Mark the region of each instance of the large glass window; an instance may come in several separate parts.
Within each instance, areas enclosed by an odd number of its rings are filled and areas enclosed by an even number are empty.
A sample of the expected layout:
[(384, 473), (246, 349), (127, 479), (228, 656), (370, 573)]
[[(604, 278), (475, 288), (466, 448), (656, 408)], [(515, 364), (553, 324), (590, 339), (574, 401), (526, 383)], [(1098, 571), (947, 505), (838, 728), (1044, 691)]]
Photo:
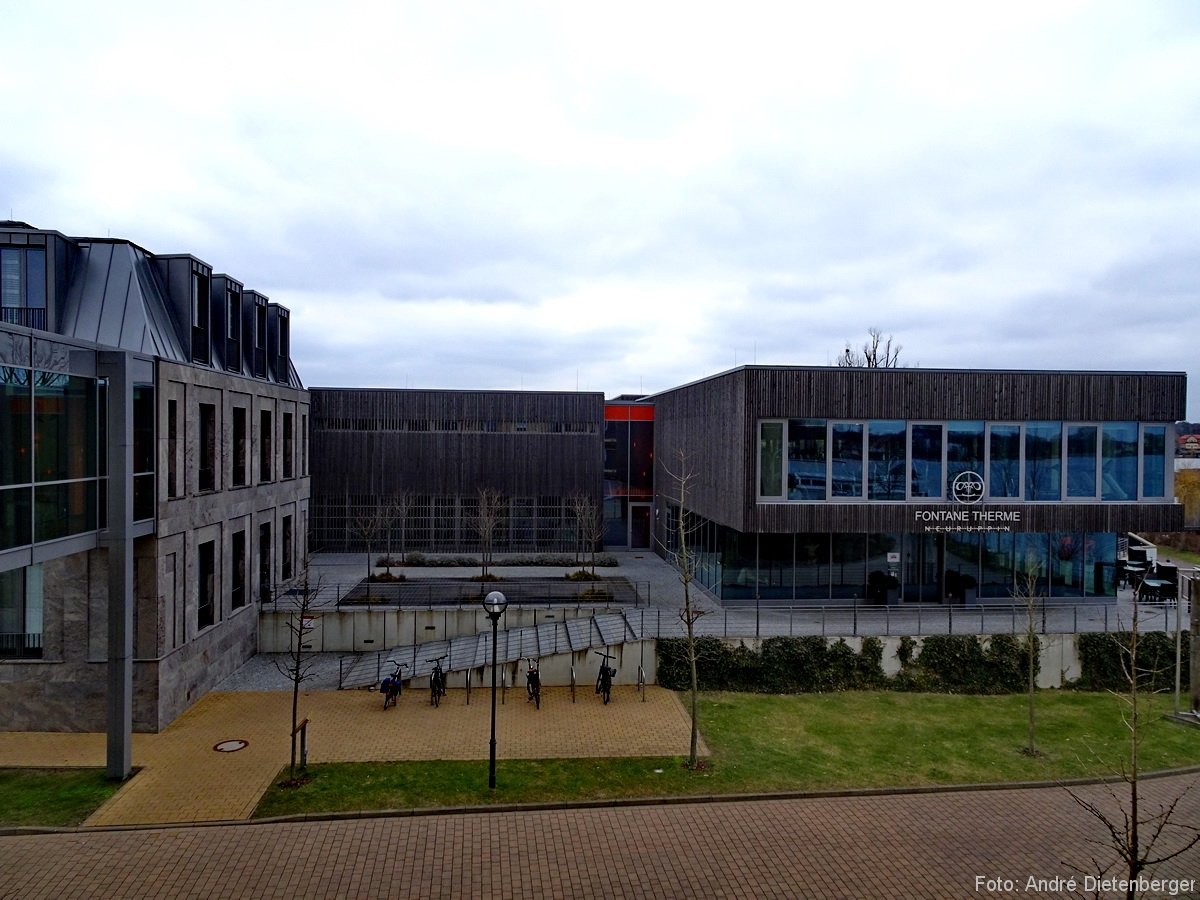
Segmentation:
[(27, 545), (32, 542), (31, 527), (31, 487), (18, 487), (14, 488), (0, 489), (0, 550)]
[(260, 482), (268, 482), (272, 481), (273, 457), (273, 434), (272, 413), (267, 410), (260, 410)]
[(945, 489), (947, 497), (951, 495), (955, 478), (965, 472), (973, 472), (982, 478), (984, 474), (984, 443), (985, 429), (983, 421), (954, 421), (947, 424), (946, 432), (946, 456), (947, 460)]
[(31, 410), (31, 374), (28, 369), (0, 366), (0, 485), (27, 484), (33, 481), (32, 469)]
[(96, 476), (96, 405), (95, 382), (91, 379), (55, 373), (35, 372), (34, 379), (35, 429), (36, 451), (35, 465), (37, 481), (56, 481)]
[(247, 597), (246, 593), (247, 573), (246, 569), (247, 557), (247, 534), (245, 530), (241, 530), (234, 533), (232, 540), (231, 581), (231, 609), (239, 609), (246, 604)]
[(1032, 501), (1048, 501), (1061, 499), (1062, 437), (1062, 426), (1060, 422), (1030, 422), (1025, 427), (1025, 499)]
[(1097, 467), (1098, 427), (1093, 425), (1069, 425), (1067, 429), (1067, 498), (1095, 498), (1097, 494)]
[(782, 462), (783, 450), (783, 422), (762, 422), (760, 426), (759, 479), (759, 495), (765, 498), (778, 498), (783, 496)]
[(789, 500), (824, 500), (826, 496), (826, 424), (824, 420), (792, 419), (788, 421), (788, 491), (787, 496)]
[(862, 423), (834, 423), (831, 430), (831, 446), (832, 496), (840, 498), (861, 498), (863, 494), (863, 457), (864, 429)]
[(97, 526), (96, 512), (97, 500), (97, 482), (93, 480), (37, 485), (34, 494), (34, 541), (47, 541), (95, 530)]
[(1165, 496), (1166, 487), (1165, 468), (1167, 462), (1166, 451), (1166, 428), (1162, 426), (1144, 426), (1143, 431), (1142, 458), (1143, 457), (1142, 496), (1146, 498), (1161, 498)]
[(942, 454), (942, 426), (938, 424), (914, 424), (911, 429), (911, 495), (915, 498), (937, 498), (942, 496), (941, 488)]
[(868, 500), (904, 500), (906, 496), (906, 423), (900, 420), (871, 421), (868, 425)]
[(284, 412), (282, 418), (283, 470), (283, 478), (288, 479), (293, 478), (294, 444), (294, 433), (293, 429), (294, 417), (292, 413)]
[(988, 493), (991, 498), (1019, 498), (1021, 486), (1020, 481), (1020, 462), (1021, 450), (1019, 425), (991, 425), (989, 429), (989, 462)]
[(1138, 425), (1133, 422), (1103, 424), (1102, 430), (1102, 448), (1101, 467), (1102, 499), (1106, 501), (1132, 501), (1137, 499)]

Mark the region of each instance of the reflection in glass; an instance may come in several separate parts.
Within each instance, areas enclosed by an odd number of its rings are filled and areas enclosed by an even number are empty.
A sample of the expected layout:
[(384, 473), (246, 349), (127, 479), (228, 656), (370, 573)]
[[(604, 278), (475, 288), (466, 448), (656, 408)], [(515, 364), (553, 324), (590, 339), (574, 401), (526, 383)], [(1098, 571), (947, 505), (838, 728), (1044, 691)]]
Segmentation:
[(1029, 422), (1025, 428), (1025, 499), (1033, 501), (1049, 501), (1061, 499), (1061, 453), (1062, 425), (1058, 422)]
[(912, 480), (911, 493), (912, 497), (933, 498), (941, 497), (942, 440), (942, 426), (938, 424), (916, 424), (912, 426), (911, 443), (912, 465)]
[(904, 500), (906, 495), (905, 475), (906, 471), (905, 447), (906, 435), (905, 422), (897, 420), (871, 421), (868, 426), (868, 498), (874, 500)]
[(31, 490), (28, 486), (19, 488), (0, 489), (0, 550), (31, 544), (31, 511), (30, 506)]
[(863, 494), (863, 443), (864, 431), (861, 423), (835, 423), (831, 430), (832, 492), (832, 497), (854, 497), (861, 498)]
[(1020, 498), (1020, 425), (1013, 425), (991, 425), (989, 431), (989, 451), (990, 457), (988, 487), (989, 496), (995, 498)]
[(1165, 494), (1166, 436), (1166, 428), (1162, 426), (1144, 426), (1142, 443), (1143, 469), (1142, 496), (1146, 498), (1162, 498)]
[(95, 382), (91, 379), (46, 372), (36, 372), (34, 377), (35, 432), (36, 440), (35, 468), (37, 481), (53, 481), (94, 476), (96, 472), (96, 417)]
[(824, 500), (826, 496), (826, 424), (824, 420), (792, 419), (788, 421), (788, 500)]
[(34, 537), (35, 542), (51, 540), (94, 530), (96, 526), (96, 482), (92, 480), (37, 486), (35, 490)]
[(31, 373), (27, 369), (2, 366), (0, 370), (0, 485), (32, 483), (31, 404)]
[(1102, 450), (1101, 469), (1102, 499), (1108, 501), (1137, 500), (1137, 473), (1138, 427), (1136, 422), (1104, 423), (1102, 430)]
[(955, 478), (964, 472), (974, 472), (982, 478), (984, 474), (984, 439), (985, 429), (983, 421), (955, 421), (948, 423), (946, 431), (947, 457), (947, 465), (945, 489), (947, 497), (951, 495)]
[(1067, 496), (1071, 498), (1095, 498), (1097, 491), (1097, 464), (1098, 428), (1093, 425), (1072, 425), (1067, 427)]
[(763, 422), (760, 426), (760, 460), (759, 473), (760, 477), (759, 494), (763, 497), (783, 497), (782, 461), (783, 453), (783, 422)]

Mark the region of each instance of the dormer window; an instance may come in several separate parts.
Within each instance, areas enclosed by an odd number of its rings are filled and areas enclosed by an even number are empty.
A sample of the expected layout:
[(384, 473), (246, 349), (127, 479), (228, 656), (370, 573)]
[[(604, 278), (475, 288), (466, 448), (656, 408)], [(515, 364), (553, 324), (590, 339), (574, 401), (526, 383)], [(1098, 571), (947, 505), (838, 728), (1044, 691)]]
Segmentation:
[(192, 362), (206, 364), (211, 364), (210, 315), (210, 280), (207, 273), (194, 270), (192, 280), (191, 324), (192, 340)]

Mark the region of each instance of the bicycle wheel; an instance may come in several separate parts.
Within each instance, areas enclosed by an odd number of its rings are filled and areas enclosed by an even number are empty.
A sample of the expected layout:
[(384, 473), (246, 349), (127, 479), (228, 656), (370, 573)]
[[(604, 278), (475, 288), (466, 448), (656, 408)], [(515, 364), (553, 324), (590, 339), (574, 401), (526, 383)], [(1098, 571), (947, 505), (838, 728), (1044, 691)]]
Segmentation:
[(540, 683), (534, 687), (533, 692), (533, 697), (535, 704), (535, 709), (540, 709), (540, 700), (541, 698)]
[(603, 702), (606, 706), (610, 702), (611, 696), (611, 686), (612, 688), (611, 678), (605, 678), (602, 684), (601, 691), (603, 698)]
[(440, 682), (440, 678), (436, 675), (431, 678), (431, 704), (435, 707), (440, 706), (441, 693)]

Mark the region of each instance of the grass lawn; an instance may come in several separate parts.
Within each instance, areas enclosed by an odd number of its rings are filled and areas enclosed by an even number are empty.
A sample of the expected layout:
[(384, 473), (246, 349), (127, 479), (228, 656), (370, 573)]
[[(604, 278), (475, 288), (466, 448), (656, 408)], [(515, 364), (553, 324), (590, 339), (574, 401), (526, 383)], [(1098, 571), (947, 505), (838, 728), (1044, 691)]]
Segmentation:
[(1196, 566), (1200, 565), (1200, 554), (1179, 548), (1160, 545), (1158, 549), (1158, 557), (1161, 562), (1169, 559), (1174, 563), (1184, 563), (1190, 565)]
[[(701, 701), (700, 725), (712, 755), (703, 771), (692, 773), (683, 764), (686, 757), (499, 761), (497, 790), (487, 790), (487, 760), (327, 764), (310, 767), (311, 782), (301, 788), (270, 788), (255, 813), (257, 817), (301, 813), (647, 797), (1064, 779), (1114, 774), (1128, 750), (1128, 733), (1120, 719), (1121, 703), (1113, 696), (1100, 693), (1044, 692), (1037, 696), (1037, 744), (1043, 756), (1026, 757), (1027, 699), (1023, 694), (994, 697), (884, 692), (807, 695), (705, 694)], [(1146, 697), (1141, 764), (1143, 771), (1200, 764), (1200, 730), (1166, 722), (1161, 715), (1172, 708), (1169, 696)]]
[(45, 826), (60, 827), (78, 825), (122, 786), (120, 782), (109, 780), (103, 769), (15, 769), (0, 769), (0, 826)]

